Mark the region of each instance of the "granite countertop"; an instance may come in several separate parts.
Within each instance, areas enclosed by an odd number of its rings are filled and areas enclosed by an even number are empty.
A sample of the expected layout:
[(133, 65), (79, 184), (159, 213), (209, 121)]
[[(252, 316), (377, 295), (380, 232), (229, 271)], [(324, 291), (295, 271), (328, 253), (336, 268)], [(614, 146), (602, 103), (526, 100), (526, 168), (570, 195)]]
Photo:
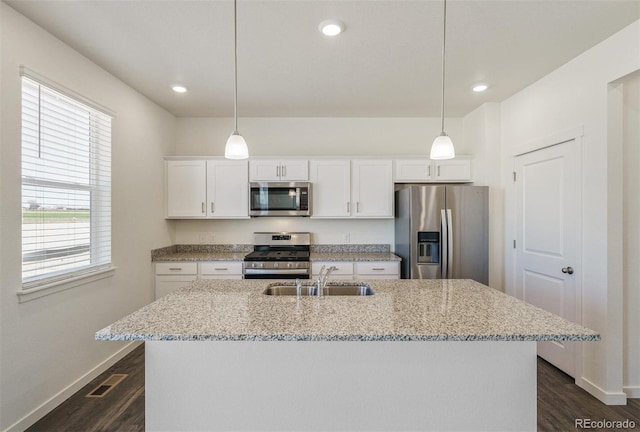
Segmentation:
[(267, 280), (199, 280), (148, 305), (96, 333), (97, 340), (157, 340), (224, 341), (231, 340), (292, 341), (549, 341), (553, 340), (594, 341), (601, 339), (597, 333), (471, 280), (365, 280), (375, 291), (375, 295), (366, 297), (338, 296), (322, 297), (268, 296), (261, 293), (266, 286), (276, 282)]
[(188, 262), (211, 261), (237, 261), (242, 262), (248, 252), (175, 252), (156, 256), (151, 260), (154, 262)]
[[(253, 245), (178, 245), (157, 249), (151, 252), (152, 262), (225, 261), (243, 261), (245, 255), (253, 250)], [(311, 245), (310, 261), (401, 261), (400, 257), (390, 252), (390, 245), (357, 245)]]
[(390, 252), (384, 253), (351, 252), (312, 252), (310, 255), (310, 261), (401, 261), (400, 257)]

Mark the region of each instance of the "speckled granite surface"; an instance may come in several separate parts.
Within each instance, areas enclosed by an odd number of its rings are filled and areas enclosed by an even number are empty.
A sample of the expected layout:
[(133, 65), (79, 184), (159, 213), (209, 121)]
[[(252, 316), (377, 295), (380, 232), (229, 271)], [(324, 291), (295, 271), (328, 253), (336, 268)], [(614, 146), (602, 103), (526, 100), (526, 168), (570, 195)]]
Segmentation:
[[(253, 245), (175, 245), (168, 247), (152, 250), (151, 255), (152, 262), (206, 261), (243, 261), (245, 255), (253, 250)], [(400, 257), (390, 253), (390, 245), (357, 245), (311, 245), (310, 261), (401, 261)]]
[(317, 253), (311, 252), (310, 257), (310, 261), (384, 261), (401, 261), (401, 258), (396, 255), (389, 252), (384, 253), (350, 252), (319, 252)]
[(152, 262), (200, 261), (242, 261), (245, 255), (253, 250), (253, 246), (248, 244), (234, 245), (175, 245), (153, 250), (151, 252), (151, 258)]
[(262, 295), (264, 288), (275, 281), (261, 280), (201, 280), (164, 297), (96, 333), (97, 340), (199, 340), (322, 341), (548, 341), (553, 340), (590, 341), (599, 340), (599, 335), (595, 332), (539, 309), (471, 280), (366, 280), (374, 289), (375, 295), (367, 297), (336, 296), (324, 298)]
[(317, 244), (310, 247), (312, 253), (390, 253), (390, 245), (386, 244)]

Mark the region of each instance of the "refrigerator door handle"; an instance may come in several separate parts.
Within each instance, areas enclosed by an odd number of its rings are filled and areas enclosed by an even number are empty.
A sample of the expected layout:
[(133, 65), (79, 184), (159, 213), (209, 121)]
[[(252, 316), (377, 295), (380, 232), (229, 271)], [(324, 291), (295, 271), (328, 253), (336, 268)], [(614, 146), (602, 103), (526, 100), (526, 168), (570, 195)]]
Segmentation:
[(441, 245), (440, 275), (441, 279), (446, 279), (448, 276), (448, 259), (449, 255), (448, 250), (448, 221), (446, 211), (445, 209), (441, 209), (440, 232), (441, 237), (440, 241)]
[(451, 209), (446, 209), (447, 217), (447, 243), (448, 241), (447, 250), (448, 255), (447, 258), (447, 278), (452, 280), (453, 276), (453, 255), (454, 251), (453, 244), (453, 225)]

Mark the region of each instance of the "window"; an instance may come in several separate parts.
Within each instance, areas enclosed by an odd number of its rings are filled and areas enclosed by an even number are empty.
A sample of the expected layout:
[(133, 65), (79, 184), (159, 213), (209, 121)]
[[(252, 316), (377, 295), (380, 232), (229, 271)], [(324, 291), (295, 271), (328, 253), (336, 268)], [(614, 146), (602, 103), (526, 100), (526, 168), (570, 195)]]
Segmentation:
[(23, 75), (22, 80), (22, 271), (23, 291), (101, 271), (111, 267), (111, 116)]

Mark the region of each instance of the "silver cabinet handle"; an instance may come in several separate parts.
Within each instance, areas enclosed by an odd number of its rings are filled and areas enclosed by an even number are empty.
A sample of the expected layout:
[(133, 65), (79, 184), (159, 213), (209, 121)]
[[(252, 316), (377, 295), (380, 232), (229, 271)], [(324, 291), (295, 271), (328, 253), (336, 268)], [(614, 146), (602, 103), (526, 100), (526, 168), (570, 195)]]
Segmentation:
[(202, 202), (202, 207), (201, 205), (202, 213), (205, 214), (205, 204), (206, 203)]
[(447, 236), (448, 246), (447, 250), (448, 254), (447, 262), (448, 270), (448, 274), (447, 278), (452, 280), (453, 276), (453, 268), (454, 262), (453, 258), (454, 250), (454, 241), (453, 237), (454, 235), (453, 228), (453, 223), (451, 209), (446, 209), (448, 233)]
[(276, 177), (280, 177), (280, 174), (281, 168), (279, 164), (276, 168)]
[(228, 268), (214, 268), (215, 271), (228, 271)]
[(168, 269), (171, 271), (179, 271), (183, 269), (181, 268), (179, 268), (173, 267)]
[(574, 269), (570, 266), (568, 267), (562, 268), (562, 273), (568, 274), (570, 275), (574, 273)]
[(357, 201), (356, 204), (356, 212), (358, 213), (360, 212), (359, 207), (359, 201)]
[(382, 271), (386, 269), (383, 268), (372, 268), (373, 271)]
[(441, 173), (440, 166), (438, 166), (437, 169), (437, 177), (440, 177)]
[(287, 173), (286, 175), (286, 165), (283, 165), (282, 168), (282, 177), (286, 177)]
[(347, 213), (350, 213), (350, 202), (347, 202)]
[(431, 175), (431, 165), (428, 165), (427, 168), (428, 168), (427, 171), (427, 177), (429, 177), (430, 179)]
[(211, 202), (211, 213), (214, 213), (214, 202)]

